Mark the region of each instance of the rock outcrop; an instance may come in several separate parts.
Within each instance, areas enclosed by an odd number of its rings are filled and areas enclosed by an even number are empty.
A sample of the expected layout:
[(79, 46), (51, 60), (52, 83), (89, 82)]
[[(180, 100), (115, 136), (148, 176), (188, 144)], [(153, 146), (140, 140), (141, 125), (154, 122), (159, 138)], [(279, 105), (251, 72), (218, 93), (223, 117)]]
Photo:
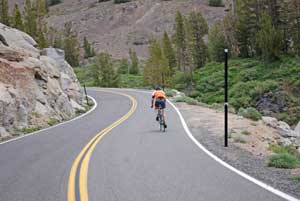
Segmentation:
[(82, 109), (82, 94), (81, 89), (72, 68), (64, 59), (64, 51), (52, 48), (48, 48), (41, 51), (36, 48), (36, 42), (28, 35), (18, 30), (0, 24), (0, 33), (2, 40), (6, 43), (0, 42), (0, 134), (0, 138), (8, 137), (9, 135), (18, 134), (29, 128), (46, 127), (51, 120), (61, 121), (72, 118), (75, 114), (77, 109)]

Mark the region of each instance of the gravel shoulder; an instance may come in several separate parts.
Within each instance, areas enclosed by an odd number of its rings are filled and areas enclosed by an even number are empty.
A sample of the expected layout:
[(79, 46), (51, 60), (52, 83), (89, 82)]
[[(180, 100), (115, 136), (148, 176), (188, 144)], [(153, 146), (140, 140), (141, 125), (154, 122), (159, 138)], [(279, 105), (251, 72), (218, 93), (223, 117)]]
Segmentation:
[(229, 116), (230, 139), (228, 148), (224, 148), (224, 140), (223, 135), (224, 131), (223, 112), (199, 106), (191, 105), (184, 103), (174, 103), (183, 115), (189, 127), (195, 138), (209, 150), (222, 159), (238, 169), (280, 190), (298, 198), (300, 198), (300, 182), (290, 178), (300, 174), (300, 170), (298, 169), (291, 170), (268, 167), (267, 164), (268, 157), (272, 154), (268, 149), (269, 145), (274, 143), (281, 138), (274, 129), (266, 126), (261, 122), (256, 122), (231, 114)]

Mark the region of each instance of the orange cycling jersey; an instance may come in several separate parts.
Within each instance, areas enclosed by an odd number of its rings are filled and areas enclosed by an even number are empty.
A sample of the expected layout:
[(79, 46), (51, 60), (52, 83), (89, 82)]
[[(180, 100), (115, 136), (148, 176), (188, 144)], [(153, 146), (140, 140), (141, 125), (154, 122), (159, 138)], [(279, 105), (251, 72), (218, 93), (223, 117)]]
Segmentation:
[(152, 98), (159, 99), (166, 99), (166, 95), (165, 94), (162, 90), (157, 90), (159, 91), (154, 91), (152, 95), (154, 97)]

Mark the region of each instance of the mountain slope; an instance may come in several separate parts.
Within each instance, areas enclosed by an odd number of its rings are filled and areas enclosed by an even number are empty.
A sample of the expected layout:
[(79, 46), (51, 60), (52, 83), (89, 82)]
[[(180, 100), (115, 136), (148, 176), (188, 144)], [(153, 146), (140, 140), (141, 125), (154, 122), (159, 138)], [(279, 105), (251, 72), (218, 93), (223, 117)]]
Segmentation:
[[(114, 4), (113, 1), (98, 3), (98, 0), (87, 0), (83, 1), (73, 0), (65, 0), (64, 2), (55, 6), (51, 7), (48, 19), (49, 26), (56, 28), (60, 31), (66, 22), (72, 22), (74, 31), (76, 31), (81, 43), (85, 35), (92, 43), (98, 51), (107, 51), (117, 58), (124, 57), (128, 57), (128, 48), (132, 47), (136, 50), (140, 58), (145, 58), (147, 55), (147, 43), (152, 36), (161, 36), (167, 30), (170, 34), (173, 30), (174, 17), (177, 10), (187, 13), (193, 10), (201, 11), (211, 25), (218, 20), (223, 18), (225, 14), (224, 7), (217, 8), (208, 6), (205, 0), (161, 1), (163, 0), (139, 0), (121, 4)], [(9, 2), (13, 4), (17, 2), (21, 3), (25, 0), (13, 0)]]

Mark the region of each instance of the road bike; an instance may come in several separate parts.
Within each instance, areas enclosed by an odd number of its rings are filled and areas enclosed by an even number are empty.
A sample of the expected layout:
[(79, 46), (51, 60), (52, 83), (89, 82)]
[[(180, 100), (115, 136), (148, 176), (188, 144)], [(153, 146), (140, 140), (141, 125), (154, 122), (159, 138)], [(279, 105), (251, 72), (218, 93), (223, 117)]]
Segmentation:
[(160, 131), (165, 132), (165, 124), (163, 114), (163, 110), (161, 106), (159, 106), (158, 113), (157, 118), (158, 116), (158, 122), (160, 126)]

